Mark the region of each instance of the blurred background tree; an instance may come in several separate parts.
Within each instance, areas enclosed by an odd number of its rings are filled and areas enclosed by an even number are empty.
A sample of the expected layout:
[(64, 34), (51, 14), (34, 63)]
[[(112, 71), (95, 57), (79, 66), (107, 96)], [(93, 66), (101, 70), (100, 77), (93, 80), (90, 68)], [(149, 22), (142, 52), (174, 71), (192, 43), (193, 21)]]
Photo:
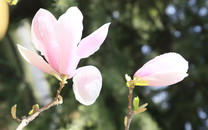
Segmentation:
[(57, 18), (71, 6), (78, 6), (84, 16), (84, 25), (83, 38), (100, 26), (107, 22), (111, 22), (111, 24), (108, 36), (98, 52), (89, 58), (81, 61), (80, 66), (90, 64), (97, 66), (100, 70), (103, 76), (103, 87), (100, 95), (96, 103), (90, 106), (84, 106), (78, 103), (75, 99), (72, 90), (72, 84), (70, 79), (68, 84), (63, 91), (64, 103), (43, 113), (29, 125), (26, 129), (35, 130), (39, 129), (52, 130), (123, 130), (123, 119), (127, 111), (127, 97), (128, 91), (125, 85), (124, 75), (127, 74), (131, 75), (147, 61), (157, 55), (167, 52), (173, 51), (179, 53), (189, 61), (189, 76), (179, 83), (168, 87), (139, 87), (135, 88), (134, 95), (140, 97), (141, 102), (149, 102), (148, 110), (140, 115), (134, 117), (131, 127), (132, 130), (202, 130), (208, 129), (208, 88), (208, 55), (207, 51), (208, 47), (208, 0), (120, 0), (29, 0), (20, 0), (16, 6), (10, 6), (10, 19), (8, 31), (5, 37), (0, 43), (0, 130), (6, 130), (15, 129), (18, 124), (10, 117), (10, 109), (12, 105), (17, 104), (17, 112), (18, 116), (26, 115), (33, 104), (39, 103), (41, 105), (46, 104), (55, 94), (59, 82), (51, 76), (44, 74), (23, 61), (16, 49), (16, 44), (26, 44), (31, 47), (30, 34), (30, 24), (33, 17), (39, 8), (45, 8), (52, 12)]

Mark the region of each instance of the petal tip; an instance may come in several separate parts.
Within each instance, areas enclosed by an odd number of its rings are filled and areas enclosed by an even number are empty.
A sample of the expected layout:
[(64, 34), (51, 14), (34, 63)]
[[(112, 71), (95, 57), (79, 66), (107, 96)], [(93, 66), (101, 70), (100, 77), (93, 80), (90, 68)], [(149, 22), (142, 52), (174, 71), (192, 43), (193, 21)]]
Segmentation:
[(103, 25), (103, 26), (108, 29), (111, 23), (112, 22), (109, 22)]

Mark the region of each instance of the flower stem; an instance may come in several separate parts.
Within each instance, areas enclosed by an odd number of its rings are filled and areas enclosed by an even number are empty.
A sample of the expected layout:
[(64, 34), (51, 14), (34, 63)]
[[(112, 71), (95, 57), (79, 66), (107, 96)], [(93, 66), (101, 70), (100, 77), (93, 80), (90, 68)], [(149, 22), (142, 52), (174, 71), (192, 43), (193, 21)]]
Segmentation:
[(124, 122), (125, 126), (125, 130), (129, 130), (132, 118), (133, 118), (134, 112), (132, 110), (132, 103), (133, 91), (134, 87), (135, 87), (133, 83), (130, 82), (129, 90), (128, 99), (128, 111), (127, 116), (126, 116), (124, 121), (125, 123)]
[(57, 91), (55, 98), (49, 103), (41, 108), (37, 111), (32, 114), (32, 115), (25, 117), (24, 116), (22, 120), (21, 120), (18, 118), (16, 119), (21, 121), (21, 122), (17, 128), (16, 130), (21, 130), (25, 127), (32, 121), (41, 113), (46, 110), (47, 110), (51, 107), (52, 107), (56, 105), (62, 104), (63, 100), (60, 94), (62, 90), (63, 89), (66, 82), (65, 81), (61, 81), (60, 84), (59, 89)]

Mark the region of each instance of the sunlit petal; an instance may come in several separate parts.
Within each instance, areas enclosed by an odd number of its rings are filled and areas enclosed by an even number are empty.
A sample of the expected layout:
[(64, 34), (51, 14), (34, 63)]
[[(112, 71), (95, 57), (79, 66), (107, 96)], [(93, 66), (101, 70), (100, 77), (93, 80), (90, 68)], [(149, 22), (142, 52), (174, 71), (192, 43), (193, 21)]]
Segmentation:
[(18, 45), (18, 49), (20, 53), (26, 61), (35, 66), (44, 72), (50, 74), (51, 72), (55, 72), (55, 71), (47, 62), (46, 63), (42, 57), (31, 51), (18, 44), (17, 47)]
[(148, 81), (148, 85), (146, 86), (167, 86), (177, 83), (181, 81), (186, 77), (189, 75), (186, 73), (177, 72), (175, 71), (173, 72), (169, 71), (171, 72), (159, 73), (152, 74), (148, 76), (146, 76), (141, 78), (141, 80)]
[(57, 21), (53, 15), (48, 11), (44, 9), (40, 9), (36, 14), (33, 19), (32, 24), (31, 33), (32, 37), (32, 41), (36, 48), (37, 49), (41, 52), (41, 54), (45, 56), (46, 59), (49, 63), (54, 69), (58, 70), (58, 63), (59, 59), (58, 54), (59, 52), (57, 38), (56, 38), (57, 33), (56, 28), (57, 30)]
[(78, 68), (73, 78), (73, 89), (75, 96), (76, 99), (81, 103), (85, 105), (90, 105), (94, 103), (98, 97), (100, 93), (102, 85), (102, 77), (100, 72), (96, 67), (92, 66), (85, 66), (85, 67)]
[(72, 7), (68, 9), (66, 13), (63, 14), (58, 20), (58, 33), (57, 35), (59, 40), (60, 48), (60, 62), (59, 69), (60, 73), (67, 74), (71, 74), (76, 68), (79, 61), (77, 58), (77, 44), (80, 42), (82, 34), (83, 27), (82, 20), (83, 22), (83, 17), (81, 12), (80, 11), (77, 7)]
[(105, 24), (98, 29), (94, 32), (88, 36), (81, 40), (80, 44), (78, 46), (78, 51), (77, 53), (80, 58), (86, 58), (93, 54), (95, 52), (99, 49), (101, 45), (104, 41), (107, 35), (108, 31), (108, 30), (110, 23), (106, 23), (108, 24)]
[(149, 84), (149, 86), (164, 86), (173, 84), (178, 82), (184, 79), (188, 74), (187, 75), (188, 67), (188, 62), (180, 55), (176, 53), (170, 52), (172, 53), (167, 53), (156, 57), (145, 64), (134, 74), (134, 77), (138, 77), (137, 76), (141, 77), (141, 79), (146, 80)]

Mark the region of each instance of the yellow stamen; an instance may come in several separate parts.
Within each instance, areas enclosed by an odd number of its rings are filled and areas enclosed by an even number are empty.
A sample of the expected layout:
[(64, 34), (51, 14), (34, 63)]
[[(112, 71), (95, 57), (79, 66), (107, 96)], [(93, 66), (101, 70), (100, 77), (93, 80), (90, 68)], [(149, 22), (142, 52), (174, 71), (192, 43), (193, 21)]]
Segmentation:
[(145, 86), (149, 85), (148, 81), (141, 79), (140, 76), (136, 76), (138, 77), (134, 78), (134, 85), (137, 86)]

